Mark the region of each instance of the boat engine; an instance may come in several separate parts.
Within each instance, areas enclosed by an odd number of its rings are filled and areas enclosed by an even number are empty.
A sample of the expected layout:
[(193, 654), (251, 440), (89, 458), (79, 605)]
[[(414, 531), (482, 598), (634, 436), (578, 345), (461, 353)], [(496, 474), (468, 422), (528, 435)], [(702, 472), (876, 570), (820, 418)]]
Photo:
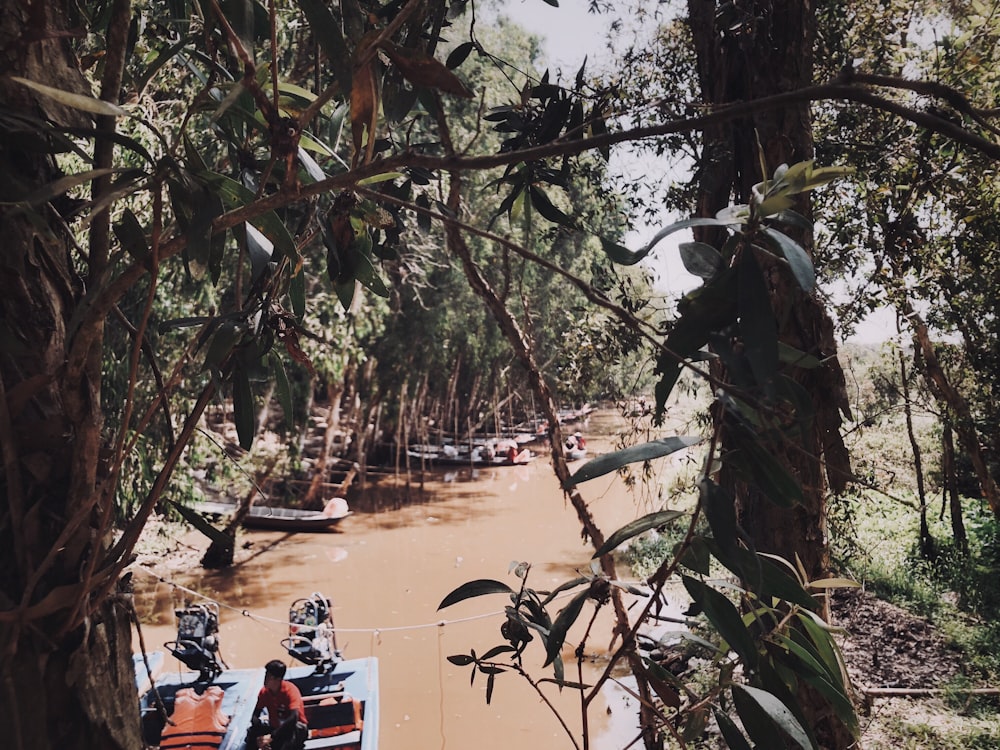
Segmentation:
[(176, 640), (163, 644), (171, 653), (188, 667), (199, 672), (199, 681), (210, 682), (224, 670), (218, 658), (219, 642), (218, 638), (219, 622), (219, 609), (216, 603), (194, 604), (187, 603), (184, 608), (175, 610), (178, 623)]
[(341, 659), (341, 654), (337, 647), (335, 630), (333, 624), (330, 600), (320, 593), (313, 593), (310, 597), (296, 600), (292, 604), (289, 611), (289, 636), (280, 642), (292, 658), (309, 665), (316, 665), (316, 671), (320, 674)]

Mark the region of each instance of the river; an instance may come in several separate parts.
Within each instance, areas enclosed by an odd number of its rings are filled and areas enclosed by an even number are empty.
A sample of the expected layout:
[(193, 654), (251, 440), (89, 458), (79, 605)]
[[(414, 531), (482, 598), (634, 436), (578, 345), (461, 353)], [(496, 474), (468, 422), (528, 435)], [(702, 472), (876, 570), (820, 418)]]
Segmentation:
[[(319, 591), (332, 599), (339, 646), (347, 659), (371, 655), (379, 658), (381, 711), (380, 750), (508, 750), (512, 747), (570, 749), (575, 746), (557, 719), (524, 679), (513, 673), (498, 676), (490, 705), (485, 702), (486, 680), (481, 674), (470, 688), (470, 668), (453, 666), (445, 657), (475, 649), (479, 654), (504, 641), (499, 634), (505, 595), (487, 595), (438, 611), (437, 604), (454, 588), (472, 579), (493, 578), (517, 588), (519, 581), (508, 571), (512, 561), (530, 562), (529, 586), (548, 590), (588, 569), (593, 548), (582, 541), (577, 516), (558, 486), (546, 453), (529, 465), (437, 474), (423, 486), (421, 502), (397, 503), (400, 491), (369, 484), (357, 511), (340, 524), (338, 533), (314, 534), (243, 532), (239, 540), (246, 545), (238, 565), (227, 571), (184, 570), (162, 581), (140, 569), (135, 573), (136, 601), (148, 650), (176, 637), (173, 610), (194, 592), (221, 604), (220, 655), (231, 668), (259, 666), (271, 658), (288, 658), (279, 642), (287, 633), (287, 609), (294, 599)], [(625, 692), (612, 686), (590, 712), (591, 747), (597, 750), (620, 750), (635, 738), (635, 703)], [(609, 475), (580, 486), (595, 519), (606, 535), (652, 508), (633, 497), (618, 477)], [(610, 611), (587, 644), (583, 679), (592, 679), (604, 661), (610, 640)], [(594, 452), (609, 450), (618, 420), (613, 413), (597, 412), (583, 429)], [(546, 683), (542, 688), (578, 738), (581, 725), (578, 695)], [(567, 679), (576, 679), (575, 648), (590, 610), (589, 605), (569, 636), (564, 654)], [(551, 676), (551, 668), (543, 669), (544, 651), (537, 638), (525, 652), (525, 668), (536, 679)], [(208, 540), (194, 532), (184, 538), (185, 544), (205, 548)], [(379, 506), (379, 512), (365, 512), (364, 506)]]

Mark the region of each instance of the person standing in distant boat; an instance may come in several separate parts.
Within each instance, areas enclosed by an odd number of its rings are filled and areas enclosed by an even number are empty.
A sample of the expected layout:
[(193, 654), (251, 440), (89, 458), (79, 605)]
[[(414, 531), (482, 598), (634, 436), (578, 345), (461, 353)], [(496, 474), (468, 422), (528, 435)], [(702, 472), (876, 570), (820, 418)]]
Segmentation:
[[(246, 742), (247, 748), (265, 748), (269, 750), (302, 750), (308, 735), (308, 727), (303, 700), (300, 692), (294, 684), (284, 679), (287, 667), (282, 661), (275, 659), (265, 665), (264, 685), (259, 692)], [(267, 709), (268, 720), (266, 724), (261, 720), (260, 715), (263, 709)]]

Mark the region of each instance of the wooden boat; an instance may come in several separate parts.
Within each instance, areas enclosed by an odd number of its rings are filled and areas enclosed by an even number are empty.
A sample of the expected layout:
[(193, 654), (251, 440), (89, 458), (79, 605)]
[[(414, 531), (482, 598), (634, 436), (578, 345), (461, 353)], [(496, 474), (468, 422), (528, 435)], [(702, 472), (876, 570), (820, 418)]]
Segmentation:
[[(145, 745), (167, 750), (190, 747), (246, 750), (246, 735), (254, 716), (258, 693), (263, 685), (264, 669), (225, 669), (218, 661), (218, 607), (210, 603), (178, 609), (178, 637), (164, 646), (188, 668), (184, 671), (165, 673), (156, 678), (154, 687), (141, 692), (139, 706)], [(309, 728), (306, 750), (376, 750), (378, 741), (378, 670), (376, 658), (343, 660), (336, 647), (329, 600), (317, 593), (293, 603), (289, 618), (290, 635), (281, 644), (302, 666), (289, 667), (284, 678), (297, 686), (302, 694)]]
[(438, 448), (422, 446), (417, 449), (411, 449), (406, 452), (411, 458), (433, 464), (445, 466), (496, 467), (528, 464), (536, 458), (535, 454), (529, 449), (517, 449), (513, 452), (493, 453), (483, 448), (477, 447), (470, 451), (454, 449), (451, 445)]
[[(331, 530), (352, 512), (343, 498), (335, 497), (328, 501), (322, 511), (316, 511), (277, 507), (252, 505), (248, 514), (243, 521), (243, 527), (251, 529), (297, 532), (315, 532)], [(233, 503), (202, 502), (195, 508), (202, 513), (213, 515), (228, 515), (236, 511), (237, 506)]]

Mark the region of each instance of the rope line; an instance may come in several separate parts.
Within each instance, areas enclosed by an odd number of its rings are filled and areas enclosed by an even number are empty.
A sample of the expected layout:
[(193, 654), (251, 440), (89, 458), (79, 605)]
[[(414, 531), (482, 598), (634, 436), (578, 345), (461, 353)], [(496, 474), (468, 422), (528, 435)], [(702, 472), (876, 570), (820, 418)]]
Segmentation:
[[(499, 610), (450, 620), (439, 620), (432, 623), (413, 625), (358, 628), (346, 628), (335, 626), (336, 631), (342, 633), (369, 633), (373, 635), (373, 640), (377, 640), (382, 633), (412, 631), (434, 628), (443, 628), (447, 626), (497, 617), (505, 614), (505, 610)], [(268, 623), (279, 625), (290, 626), (294, 624), (282, 619), (268, 617), (256, 614), (244, 608), (232, 606), (175, 582), (164, 578), (144, 568), (137, 568), (159, 582), (190, 595), (215, 604), (221, 608), (238, 614), (261, 624)], [(557, 600), (571, 596), (575, 593), (566, 591), (553, 599)], [(643, 582), (635, 582), (630, 585), (643, 586)]]

